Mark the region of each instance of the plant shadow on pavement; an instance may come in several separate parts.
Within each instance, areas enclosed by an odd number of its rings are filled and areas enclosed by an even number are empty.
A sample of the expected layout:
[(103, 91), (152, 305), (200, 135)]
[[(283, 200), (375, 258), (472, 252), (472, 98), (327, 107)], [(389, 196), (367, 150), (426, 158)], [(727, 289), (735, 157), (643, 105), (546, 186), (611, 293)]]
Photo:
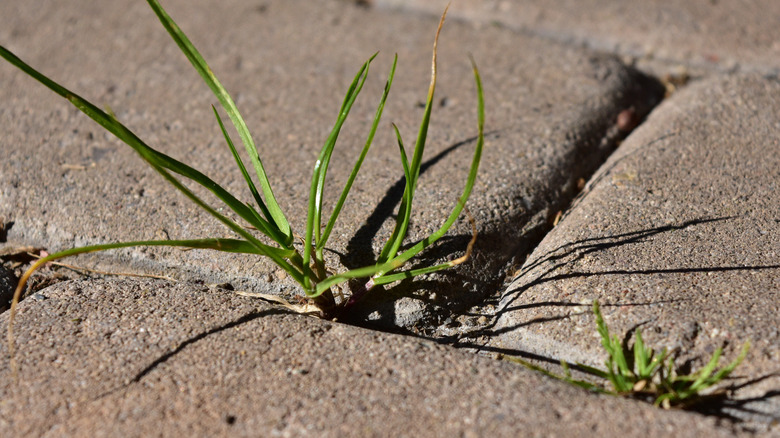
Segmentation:
[(263, 310), (254, 311), (237, 318), (236, 319), (198, 333), (181, 342), (174, 348), (160, 355), (149, 363), (119, 386), (108, 390), (95, 397), (96, 400), (103, 398), (128, 387), (133, 384), (139, 383), (142, 379), (158, 367), (173, 358), (187, 347), (196, 343), (207, 337), (244, 324), (260, 318), (279, 315), (298, 315), (293, 311), (278, 307), (273, 307)]
[[(524, 266), (516, 274), (514, 278), (516, 280), (528, 275), (535, 269), (546, 264), (552, 264), (542, 272), (520, 286), (507, 290), (501, 299), (507, 301), (495, 314), (496, 321), (502, 314), (525, 308), (545, 305), (556, 306), (591, 306), (577, 303), (557, 302), (526, 304), (527, 305), (514, 304), (527, 289), (549, 282), (561, 280), (616, 275), (643, 275), (689, 273), (745, 271), (780, 269), (780, 264), (740, 266), (705, 266), (689, 268), (629, 269), (618, 269), (606, 271), (588, 272), (574, 271), (556, 274), (560, 269), (590, 254), (620, 246), (641, 243), (654, 236), (664, 233), (674, 232), (699, 225), (736, 219), (735, 215), (724, 217), (694, 219), (678, 224), (670, 224), (643, 230), (628, 232), (612, 236), (596, 237), (584, 239), (562, 245), (548, 252), (543, 256)], [(483, 328), (481, 335), (496, 335), (512, 330), (512, 327), (505, 328), (493, 331), (494, 323)], [(621, 303), (626, 306), (633, 303)]]
[[(489, 318), (489, 322), (472, 330), (449, 336), (437, 337), (436, 341), (453, 347), (474, 350), (478, 352), (518, 357), (551, 367), (560, 368), (562, 359), (538, 354), (518, 348), (509, 348), (486, 345), (487, 340), (527, 326), (591, 315), (589, 304), (561, 300), (530, 303), (517, 303), (524, 292), (536, 286), (552, 281), (606, 275), (644, 275), (705, 272), (752, 271), (780, 269), (780, 264), (741, 266), (708, 266), (680, 268), (648, 269), (619, 269), (596, 272), (582, 272), (574, 271), (559, 273), (560, 269), (588, 255), (619, 246), (640, 243), (658, 234), (674, 232), (699, 225), (732, 220), (737, 217), (703, 218), (610, 236), (588, 238), (565, 244), (549, 251), (541, 257), (526, 264), (516, 273), (514, 280), (533, 275), (520, 286), (508, 289), (501, 298), (506, 302), (493, 314), (470, 314), (475, 317), (485, 316)], [(691, 407), (693, 411), (738, 422), (744, 421), (737, 413), (750, 415), (772, 422), (780, 421), (779, 415), (752, 409), (751, 404), (780, 397), (780, 390), (770, 390), (759, 396), (741, 399), (729, 399), (725, 393), (723, 397), (712, 397), (704, 402)], [(545, 315), (518, 322), (510, 326), (497, 327), (499, 317), (506, 313), (533, 308), (549, 308)], [(604, 307), (621, 306), (647, 306), (684, 301), (684, 298), (641, 302), (626, 302), (605, 304)], [(768, 379), (780, 376), (780, 373), (771, 373), (740, 384), (733, 384), (726, 389), (733, 391), (751, 386)], [(648, 320), (637, 323), (623, 335), (626, 342), (639, 327), (652, 321)], [(586, 371), (574, 364), (570, 364), (571, 369), (580, 372)], [(581, 311), (564, 311), (572, 308), (581, 308)]]
[[(435, 325), (452, 314), (463, 310), (481, 301), (484, 297), (464, 292), (462, 284), (472, 284), (475, 290), (494, 291), (498, 285), (472, 275), (474, 263), (490, 250), (492, 240), (500, 237), (480, 229), (471, 257), (460, 266), (436, 273), (435, 279), (411, 278), (403, 280), (391, 286), (378, 286), (360, 302), (355, 305), (348, 314), (342, 315), (340, 321), (359, 326), (370, 327), (381, 326), (382, 330), (411, 334), (406, 328), (395, 327), (396, 314), (392, 303), (404, 297), (412, 297), (436, 308), (432, 321), (426, 321), (424, 325)], [(388, 220), (392, 219), (403, 198), (406, 182), (402, 175), (390, 187), (361, 226), (348, 241), (345, 253), (329, 250), (339, 257), (340, 263), (348, 269), (377, 262), (372, 243)], [(412, 269), (433, 265), (454, 254), (462, 253), (473, 236), (468, 233), (448, 234), (418, 256), (411, 265)], [(473, 136), (450, 145), (421, 164), (420, 176), (434, 166), (441, 164), (446, 157), (460, 148), (476, 142), (479, 137)], [(369, 312), (377, 312), (379, 316), (366, 323), (366, 318)], [(498, 131), (484, 133), (486, 139), (498, 136)], [(349, 287), (360, 287), (358, 283), (352, 282)], [(407, 243), (401, 247), (402, 251), (411, 245)]]
[[(780, 412), (767, 412), (756, 408), (751, 405), (769, 401), (776, 398), (780, 401), (780, 389), (769, 390), (758, 396), (736, 399), (731, 399), (726, 396), (712, 399), (694, 406), (693, 411), (703, 414), (726, 419), (739, 424), (745, 420), (741, 417), (748, 416), (759, 419), (767, 424), (776, 424), (780, 423)], [(763, 381), (780, 376), (780, 372), (775, 372), (754, 378), (746, 382), (739, 384), (733, 384), (727, 388), (730, 393), (738, 390), (756, 385)], [(745, 431), (750, 432), (759, 432), (750, 428), (746, 428)]]
[[(371, 242), (377, 235), (385, 222), (394, 216), (394, 211), (402, 201), (406, 183), (405, 177), (401, 175), (386, 192), (383, 198), (379, 201), (371, 214), (365, 219), (364, 223), (354, 234), (347, 245), (345, 254), (340, 254), (341, 263), (350, 270), (368, 263), (375, 263), (376, 259)], [(421, 164), (420, 169), (420, 176), (424, 175), (428, 170), (459, 148), (475, 142), (479, 139), (474, 136), (453, 144)], [(484, 133), (486, 139), (490, 137), (492, 133)]]

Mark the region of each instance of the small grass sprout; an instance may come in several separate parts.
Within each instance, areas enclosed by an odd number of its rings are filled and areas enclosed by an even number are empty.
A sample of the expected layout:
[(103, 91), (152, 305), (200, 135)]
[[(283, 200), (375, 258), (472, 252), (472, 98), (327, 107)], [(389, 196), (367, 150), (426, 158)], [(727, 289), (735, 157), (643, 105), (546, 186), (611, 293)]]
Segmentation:
[(722, 352), (722, 348), (717, 348), (710, 360), (705, 366), (695, 373), (683, 375), (675, 365), (675, 357), (664, 349), (659, 352), (646, 346), (641, 335), (641, 330), (637, 329), (634, 342), (630, 347), (622, 342), (617, 335), (611, 335), (601, 313), (598, 301), (594, 301), (593, 310), (602, 345), (607, 352), (606, 371), (586, 365), (578, 363), (576, 368), (586, 373), (607, 380), (611, 386), (611, 390), (587, 381), (577, 380), (572, 377), (569, 363), (560, 361), (564, 372), (563, 377), (518, 358), (507, 358), (513, 361), (557, 379), (597, 392), (630, 397), (652, 401), (654, 405), (666, 408), (687, 408), (712, 399), (722, 397), (725, 392), (711, 391), (712, 387), (725, 380), (745, 358), (751, 343), (746, 342), (737, 358), (724, 367), (716, 371)]
[(623, 345), (617, 335), (611, 335), (601, 313), (598, 301), (594, 301), (593, 310), (602, 345), (609, 355), (606, 361), (607, 372), (586, 365), (578, 364), (585, 371), (608, 380), (611, 384), (614, 393), (644, 398), (649, 397), (654, 398), (654, 404), (665, 408), (695, 404), (702, 397), (702, 393), (727, 378), (744, 359), (751, 344), (746, 342), (737, 358), (724, 367), (716, 371), (723, 349), (718, 347), (708, 363), (697, 372), (686, 375), (678, 374), (674, 355), (669, 354), (666, 349), (657, 352), (644, 344), (640, 329), (636, 329), (635, 340), (632, 346)]
[[(323, 210), (323, 195), (328, 167), (341, 129), (366, 80), (374, 54), (362, 65), (348, 88), (334, 125), (321, 150), (314, 166), (309, 193), (306, 223), (301, 245), (297, 243), (291, 226), (276, 200), (254, 141), (234, 101), (188, 38), (156, 0), (147, 1), (167, 31), (212, 91), (236, 129), (252, 164), (258, 183), (254, 182), (227, 132), (217, 109), (212, 106), (219, 127), (255, 202), (243, 202), (203, 173), (149, 146), (108, 111), (104, 111), (31, 67), (1, 45), (0, 56), (62, 97), (132, 148), (160, 175), (193, 202), (226, 226), (237, 237), (184, 240), (153, 240), (110, 243), (70, 249), (40, 258), (21, 277), (13, 298), (8, 330), (9, 348), (13, 357), (12, 326), (17, 304), (30, 276), (36, 269), (53, 260), (84, 253), (136, 246), (167, 246), (250, 254), (267, 257), (299, 284), (304, 294), (324, 317), (332, 318), (353, 304), (374, 287), (452, 267), (466, 260), (477, 235), (472, 219), (473, 236), (464, 256), (446, 263), (413, 269), (402, 269), (409, 260), (445, 235), (461, 214), (475, 183), (484, 142), (484, 101), (481, 80), (475, 61), (471, 59), (477, 94), (477, 141), (464, 189), (443, 224), (430, 235), (401, 249), (407, 234), (430, 121), (437, 76), (437, 44), (447, 11), (442, 16), (434, 37), (431, 77), (425, 108), (411, 158), (407, 157), (400, 131), (394, 125), (405, 182), (405, 187), (394, 228), (374, 264), (340, 273), (325, 265), (324, 249), (375, 135), (392, 84), (397, 62), (396, 55), (365, 143), (333, 209), (328, 215)], [(237, 223), (191, 191), (179, 178), (201, 185), (208, 190), (245, 223)], [(331, 289), (354, 278), (362, 281), (348, 299), (336, 300)]]

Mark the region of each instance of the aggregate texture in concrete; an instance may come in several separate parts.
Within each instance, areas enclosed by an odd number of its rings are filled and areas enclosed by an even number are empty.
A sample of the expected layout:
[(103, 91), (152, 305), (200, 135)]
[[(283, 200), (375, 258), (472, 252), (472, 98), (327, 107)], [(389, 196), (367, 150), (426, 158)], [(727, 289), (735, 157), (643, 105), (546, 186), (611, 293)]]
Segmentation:
[[(417, 241), (438, 228), (454, 205), (464, 185), (476, 135), (476, 95), (467, 53), (472, 53), (482, 71), (487, 109), (486, 142), (479, 178), (468, 206), (477, 222), (480, 235), (473, 258), (454, 272), (372, 293), (374, 300), (351, 314), (375, 324), (412, 329), (434, 325), (497, 290), (514, 258), (521, 257), (548, 228), (548, 219), (576, 194), (578, 181), (592, 173), (625, 133), (617, 125), (617, 115), (628, 109), (640, 119), (664, 94), (661, 85), (609, 56), (497, 28), (483, 28), (454, 19), (446, 24), (440, 40), (438, 92), (409, 240)], [(183, 1), (165, 1), (168, 11), (191, 38), (237, 101), (256, 137), (265, 166), (281, 206), (299, 235), (303, 235), (312, 166), (337, 114), (344, 93), (362, 61), (381, 50), (332, 160), (325, 208), (333, 204), (365, 139), (395, 51), (399, 64), (383, 122), (329, 246), (333, 272), (372, 264), (392, 228), (392, 218), (403, 194), (403, 174), (390, 121), (396, 122), (410, 145), (421, 117), (430, 74), (430, 52), (438, 18), (375, 10), (340, 1), (269, 1), (259, 5), (233, 0), (192, 5)], [(232, 237), (224, 227), (174, 190), (129, 148), (111, 137), (66, 102), (4, 62), (0, 92), (0, 147), (4, 156), (0, 186), (0, 215), (14, 224), (7, 234), (8, 245), (43, 247), (51, 252), (75, 246), (129, 240)], [(97, 8), (82, 0), (52, 3), (33, 1), (0, 4), (0, 41), (31, 65), (100, 105), (109, 105), (120, 119), (151, 145), (211, 176), (228, 190), (251, 199), (208, 106), (216, 101), (144, 2), (117, 2)], [(190, 281), (229, 282), (236, 288), (292, 295), (299, 289), (282, 271), (257, 258), (155, 247), (93, 254), (72, 263), (111, 271), (132, 269)], [(454, 229), (420, 261), (429, 264), (461, 256), (472, 233), (464, 217)]]
[[(715, 419), (680, 411), (662, 411), (640, 402), (591, 394), (507, 362), (481, 357), (424, 340), (378, 332), (288, 313), (258, 301), (223, 290), (160, 280), (110, 280), (62, 282), (45, 290), (40, 297), (22, 302), (15, 330), (19, 369), (18, 382), (12, 376), (5, 342), (0, 349), (0, 436), (15, 436), (203, 436), (329, 436), (350, 437), (395, 436), (545, 436), (571, 434), (582, 436), (667, 436), (683, 430), (687, 436), (716, 437), (734, 436)], [(0, 315), (1, 336), (5, 339), (8, 313)]]
[(621, 334), (640, 328), (647, 344), (677, 352), (679, 364), (690, 360), (695, 369), (704, 365), (717, 347), (724, 347), (724, 359), (734, 359), (745, 341), (751, 341), (750, 353), (738, 369), (739, 383), (754, 381), (735, 393), (734, 415), (740, 415), (767, 428), (780, 422), (780, 331), (780, 199), (777, 195), (780, 172), (780, 82), (755, 75), (710, 78), (690, 86), (661, 104), (602, 167), (558, 225), (543, 240), (503, 294), (496, 327), (491, 330), (490, 344), (506, 352), (529, 352), (551, 359), (600, 365), (604, 359), (590, 306), (598, 298), (612, 333)]

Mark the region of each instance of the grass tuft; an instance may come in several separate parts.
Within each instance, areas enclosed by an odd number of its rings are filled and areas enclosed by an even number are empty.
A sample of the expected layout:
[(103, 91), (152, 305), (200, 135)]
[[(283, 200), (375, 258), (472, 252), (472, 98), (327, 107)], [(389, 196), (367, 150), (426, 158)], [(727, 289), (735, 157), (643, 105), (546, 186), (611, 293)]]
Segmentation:
[[(463, 211), (476, 179), (484, 143), (484, 100), (481, 80), (475, 62), (471, 59), (477, 94), (477, 122), (478, 138), (464, 189), (445, 221), (437, 231), (400, 252), (401, 245), (406, 239), (431, 116), (437, 76), (436, 61), (438, 40), (446, 15), (446, 8), (434, 36), (431, 77), (425, 109), (410, 162), (397, 128), (392, 126), (397, 135), (406, 187), (393, 232), (383, 248), (377, 262), (368, 266), (334, 274), (335, 270), (325, 266), (324, 249), (376, 133), (392, 85), (397, 63), (396, 55), (364, 146), (332, 211), (323, 211), (323, 196), (328, 168), (341, 129), (368, 76), (369, 68), (376, 55), (371, 56), (360, 68), (349, 86), (335, 123), (319, 154), (312, 175), (302, 250), (293, 245), (295, 233), (276, 200), (255, 142), (234, 101), (190, 40), (156, 0), (147, 0), (164, 27), (213, 93), (235, 128), (250, 159), (254, 177), (244, 165), (216, 107), (212, 112), (252, 196), (252, 202), (243, 202), (203, 173), (151, 147), (117, 119), (110, 111), (106, 112), (33, 68), (1, 45), (0, 56), (65, 99), (133, 149), (157, 172), (185, 196), (226, 226), (236, 237), (231, 239), (163, 240), (120, 242), (75, 248), (49, 255), (36, 261), (23, 275), (13, 297), (8, 330), (9, 350), (13, 358), (13, 340), (12, 327), (18, 302), (32, 273), (48, 262), (73, 255), (133, 246), (174, 246), (259, 255), (269, 258), (301, 286), (302, 292), (319, 310), (321, 317), (334, 318), (376, 286), (448, 268), (464, 261), (467, 256), (436, 266), (404, 270), (406, 262), (445, 235)], [(361, 288), (350, 297), (337, 301), (331, 288), (352, 279), (363, 279)], [(211, 192), (222, 204), (214, 206), (206, 202), (185, 186), (182, 179), (198, 184)], [(235, 221), (218, 212), (226, 206), (241, 220)], [(466, 253), (470, 254), (473, 238)]]
[(750, 342), (746, 342), (737, 358), (724, 367), (716, 371), (722, 352), (721, 348), (717, 349), (706, 366), (692, 374), (681, 374), (675, 364), (675, 358), (664, 349), (659, 352), (646, 346), (641, 335), (641, 330), (637, 330), (633, 346), (623, 345), (617, 335), (611, 335), (601, 313), (598, 301), (594, 301), (593, 310), (596, 320), (597, 330), (601, 338), (601, 343), (608, 355), (605, 363), (606, 371), (582, 364), (576, 364), (579, 370), (610, 382), (611, 389), (585, 381), (573, 379), (569, 369), (570, 365), (562, 360), (563, 377), (518, 358), (508, 357), (507, 359), (549, 376), (596, 392), (624, 396), (646, 400), (652, 400), (653, 404), (665, 408), (689, 408), (713, 398), (724, 396), (724, 391), (714, 391), (713, 387), (726, 379), (745, 358), (750, 346)]

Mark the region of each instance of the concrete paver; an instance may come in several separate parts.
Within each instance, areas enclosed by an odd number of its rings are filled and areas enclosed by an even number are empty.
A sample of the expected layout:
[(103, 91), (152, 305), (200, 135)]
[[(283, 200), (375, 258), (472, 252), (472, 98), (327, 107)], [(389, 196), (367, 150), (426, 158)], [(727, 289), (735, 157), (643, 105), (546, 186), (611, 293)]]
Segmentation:
[[(518, 436), (583, 435), (614, 436), (667, 435), (684, 430), (687, 436), (732, 436), (713, 419), (689, 413), (661, 411), (639, 402), (590, 394), (509, 363), (480, 357), (419, 339), (375, 332), (280, 311), (258, 301), (221, 290), (155, 281), (129, 280), (63, 282), (44, 291), (45, 299), (22, 302), (16, 332), (21, 368), (19, 385), (11, 379), (5, 343), (0, 349), (0, 435), (5, 436), (180, 436), (183, 431), (192, 436)], [(7, 316), (0, 316), (3, 340)]]
[(737, 398), (759, 397), (762, 401), (751, 407), (763, 414), (756, 420), (776, 424), (780, 416), (780, 401), (775, 394), (780, 381), (780, 300), (780, 203), (776, 194), (780, 177), (780, 117), (780, 83), (757, 76), (733, 76), (702, 81), (673, 96), (659, 106), (604, 165), (576, 204), (538, 246), (510, 287), (504, 292), (492, 346), (534, 352), (556, 360), (579, 361), (600, 365), (603, 357), (589, 305), (595, 298), (601, 301), (610, 330), (619, 334), (639, 326), (647, 343), (680, 351), (680, 363), (693, 358), (695, 366), (702, 366), (716, 347), (725, 346), (725, 358), (734, 358), (744, 341), (751, 340), (752, 350), (736, 374), (751, 379), (765, 379), (738, 392)]
[[(755, 430), (777, 434), (778, 404), (778, 202), (778, 34), (774, 1), (759, 0), (750, 8), (734, 2), (618, 2), (591, 0), (550, 8), (532, 0), (517, 2), (460, 0), (454, 4), (440, 42), (440, 79), (428, 150), (431, 162), (422, 178), (412, 236), (419, 238), (438, 226), (462, 187), (476, 129), (473, 83), (465, 53), (474, 53), (485, 83), (488, 120), (482, 171), (469, 207), (480, 225), (479, 248), (470, 262), (457, 271), (377, 294), (354, 316), (423, 333), (465, 332), (449, 317), (491, 293), (548, 230), (553, 219), (626, 134), (625, 114), (639, 121), (664, 92), (659, 83), (627, 67), (606, 50), (649, 72), (712, 76), (671, 97), (613, 155), (558, 224), (527, 259), (503, 297), (497, 325), (478, 331), (484, 349), (599, 364), (603, 359), (588, 306), (597, 297), (614, 334), (639, 326), (649, 344), (673, 348), (697, 367), (720, 345), (731, 359), (745, 339), (754, 344), (737, 375), (760, 380), (735, 392), (737, 401), (720, 411), (747, 421), (741, 424), (589, 394), (517, 367), (428, 342), (297, 316), (204, 284), (229, 282), (237, 288), (292, 295), (297, 288), (266, 262), (208, 252), (138, 249), (80, 258), (73, 263), (102, 269), (161, 273), (184, 281), (177, 284), (144, 280), (81, 281), (59, 284), (22, 303), (17, 335), (23, 380), (11, 381), (6, 346), (0, 346), (0, 435), (103, 435), (273, 435), (377, 436), (404, 431), (410, 436), (557, 435), (643, 436), (658, 435), (729, 436)], [(399, 53), (399, 68), (380, 132), (332, 244), (343, 267), (365, 262), (378, 247), (400, 198), (400, 165), (389, 122), (398, 123), (410, 144), (427, 87), (431, 38), (444, 2), (411, 0), (204, 2), (195, 7), (182, 0), (163, 3), (198, 46), (235, 97), (257, 139), (282, 206), (298, 230), (303, 225), (309, 170), (359, 63), (381, 50), (334, 159), (334, 187), (346, 178), (353, 154), (361, 147), (394, 52)], [(5, 248), (34, 245), (52, 250), (115, 240), (228, 236), (219, 226), (169, 188), (126, 147), (101, 132), (90, 120), (5, 63), (0, 66), (0, 236)], [(208, 106), (215, 101), (142, 1), (97, 7), (85, 1), (0, 1), (0, 42), (42, 71), (98, 103), (106, 104), (151, 144), (203, 170), (239, 194), (245, 191)], [(470, 234), (464, 221), (428, 260), (459, 256)], [(758, 71), (758, 75), (721, 75), (738, 71)]]
[[(476, 133), (475, 94), (467, 53), (473, 53), (482, 70), (487, 102), (487, 141), (479, 180), (469, 206), (481, 230), (476, 255), (456, 273), (437, 277), (445, 283), (434, 287), (435, 295), (424, 293), (427, 284), (402, 286), (408, 308), (374, 302), (364, 307), (366, 318), (409, 328), (476, 302), (502, 282), (507, 261), (528, 249), (547, 227), (548, 218), (575, 194), (578, 179), (593, 171), (615, 145), (617, 114), (631, 107), (641, 116), (662, 94), (660, 86), (612, 58), (495, 28), (485, 29), (452, 19), (442, 34), (439, 58), (440, 78), (427, 155), (432, 163), (421, 178), (410, 242), (423, 237), (440, 226), (463, 188)], [(329, 174), (336, 181), (328, 195), (333, 201), (364, 141), (393, 51), (401, 58), (383, 124), (332, 241), (333, 250), (343, 255), (333, 269), (368, 265), (391, 229), (390, 218), (401, 199), (402, 169), (389, 121), (397, 122), (410, 144), (421, 115), (430, 72), (430, 49), (437, 18), (361, 8), (345, 2), (274, 1), (259, 7), (241, 2), (216, 2), (193, 8), (186, 1), (169, 1), (165, 6), (204, 54), (238, 102), (261, 145), (261, 154), (283, 208), (297, 231), (304, 228), (310, 169), (335, 117), (343, 93), (361, 62), (377, 50), (382, 51), (345, 133)], [(7, 235), (8, 244), (41, 246), (53, 251), (79, 245), (124, 240), (229, 236), (221, 226), (176, 193), (126, 147), (105, 135), (94, 123), (9, 65), (3, 65), (2, 110), (0, 147), (3, 151), (0, 215), (15, 223)], [(139, 136), (249, 198), (208, 106), (215, 101), (146, 6), (133, 1), (125, 7), (88, 8), (83, 1), (73, 0), (43, 7), (34, 2), (2, 2), (2, 40), (24, 60), (97, 102), (108, 104)], [(180, 278), (286, 293), (298, 290), (291, 281), (278, 281), (274, 267), (256, 258), (157, 248), (128, 250), (85, 257), (76, 264), (110, 270), (131, 267)], [(461, 255), (471, 235), (465, 218), (428, 262)], [(379, 298), (399, 296), (392, 291)]]
[[(758, 72), (776, 76), (780, 71), (780, 30), (777, 25), (777, 18), (780, 14), (780, 4), (772, 0), (754, 0), (747, 2), (696, 0), (681, 2), (670, 0), (635, 0), (623, 1), (601, 0), (565, 0), (552, 4), (543, 0), (457, 0), (452, 12), (468, 20), (493, 25), (500, 25), (572, 44), (580, 44), (599, 50), (620, 54), (635, 61), (642, 70), (651, 71), (660, 76), (670, 74), (678, 76), (705, 74), (709, 72)], [(435, 15), (447, 4), (447, 0), (375, 0), (376, 6), (421, 11)]]

